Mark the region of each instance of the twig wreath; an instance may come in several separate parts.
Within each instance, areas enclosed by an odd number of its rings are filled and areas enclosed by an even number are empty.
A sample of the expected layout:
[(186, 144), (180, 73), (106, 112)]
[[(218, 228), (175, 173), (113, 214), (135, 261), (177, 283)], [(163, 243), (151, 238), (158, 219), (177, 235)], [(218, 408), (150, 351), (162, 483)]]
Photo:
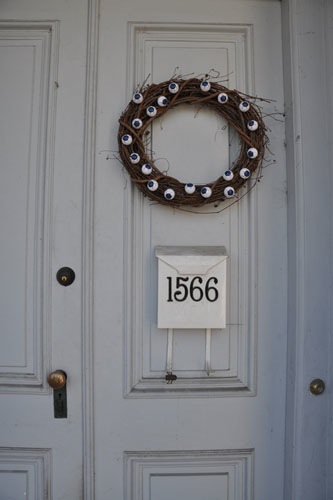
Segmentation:
[[(217, 83), (193, 78), (183, 80), (178, 78), (157, 84), (152, 84), (134, 94), (131, 101), (119, 119), (118, 141), (120, 157), (133, 182), (150, 199), (169, 206), (178, 207), (184, 206), (197, 207), (210, 203), (220, 202), (237, 196), (238, 190), (244, 186), (257, 170), (256, 180), (259, 180), (267, 140), (266, 131), (260, 109), (255, 103), (255, 98), (250, 97), (235, 90), (231, 90)], [(240, 151), (238, 157), (228, 171), (224, 171), (220, 177), (214, 181), (205, 184), (195, 185), (191, 182), (184, 183), (175, 178), (160, 171), (146, 150), (144, 142), (145, 132), (155, 119), (161, 118), (168, 110), (182, 104), (197, 105), (213, 110), (220, 115), (235, 129), (240, 139)]]

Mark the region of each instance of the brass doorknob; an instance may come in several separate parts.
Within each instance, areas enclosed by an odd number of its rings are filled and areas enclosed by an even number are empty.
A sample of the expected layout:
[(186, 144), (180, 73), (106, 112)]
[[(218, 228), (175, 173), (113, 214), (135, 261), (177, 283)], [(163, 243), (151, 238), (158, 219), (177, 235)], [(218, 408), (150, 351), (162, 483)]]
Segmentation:
[(321, 379), (314, 379), (310, 384), (310, 388), (309, 386), (310, 391), (312, 394), (317, 396), (322, 394), (325, 390), (325, 384), (323, 380)]
[(61, 370), (56, 370), (52, 372), (51, 372), (48, 377), (48, 384), (54, 389), (59, 390), (57, 389), (62, 389), (65, 385), (67, 380), (67, 376), (65, 372)]

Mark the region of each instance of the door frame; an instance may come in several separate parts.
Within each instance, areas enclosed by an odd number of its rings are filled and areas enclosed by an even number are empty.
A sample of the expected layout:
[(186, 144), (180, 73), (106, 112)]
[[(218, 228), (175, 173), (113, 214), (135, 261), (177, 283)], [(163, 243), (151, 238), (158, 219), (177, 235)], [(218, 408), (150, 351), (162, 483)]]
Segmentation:
[[(282, 27), (286, 113), (286, 134), (288, 201), (288, 341), (287, 398), (285, 459), (285, 500), (295, 499), (312, 500), (314, 490), (318, 498), (326, 498), (328, 487), (328, 461), (325, 443), (329, 430), (329, 391), (318, 397), (310, 395), (308, 388), (311, 378), (319, 377), (329, 381), (329, 342), (330, 338), (329, 309), (330, 292), (329, 273), (331, 256), (329, 243), (332, 235), (331, 221), (326, 211), (331, 214), (329, 158), (329, 132), (333, 132), (331, 117), (332, 100), (328, 89), (333, 65), (328, 52), (328, 38), (333, 43), (332, 27), (328, 15), (333, 9), (329, 5), (329, 0), (282, 0)], [(83, 500), (94, 500), (94, 484), (93, 329), (93, 265), (94, 179), (96, 140), (95, 135), (97, 75), (99, 0), (88, 0), (88, 20), (84, 152), (82, 270), (82, 335), (83, 461)], [(308, 123), (322, 123), (326, 124), (326, 136), (320, 127), (308, 127)], [(315, 106), (311, 106), (316, 88), (322, 100)], [(316, 283), (313, 294), (307, 293), (307, 285)], [(323, 439), (317, 440), (319, 427)], [(328, 179), (323, 185), (319, 185), (322, 178)], [(320, 196), (315, 196), (320, 186)], [(320, 216), (320, 224), (314, 223)], [(319, 493), (318, 487), (322, 488), (323, 494)]]
[[(333, 42), (332, 4), (326, 0), (282, 0), (283, 26), (284, 85), (286, 109), (286, 142), (288, 198), (288, 348), (286, 434), (285, 457), (285, 500), (300, 498), (307, 500), (318, 498), (327, 499), (333, 485), (329, 483), (329, 455), (333, 452), (328, 447), (330, 400), (329, 389), (320, 397), (313, 396), (308, 389), (312, 379), (321, 378), (329, 383), (330, 347), (330, 312), (331, 290), (330, 281), (332, 226), (330, 215), (332, 211), (330, 191), (332, 184), (330, 161), (332, 126), (332, 99), (329, 89), (332, 84), (332, 55), (328, 51)], [(320, 193), (317, 200), (316, 186)]]

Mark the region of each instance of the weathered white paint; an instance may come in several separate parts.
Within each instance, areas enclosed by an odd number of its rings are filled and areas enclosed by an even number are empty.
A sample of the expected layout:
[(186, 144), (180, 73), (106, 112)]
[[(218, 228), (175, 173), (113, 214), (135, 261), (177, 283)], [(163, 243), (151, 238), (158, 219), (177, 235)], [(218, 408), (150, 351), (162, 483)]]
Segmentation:
[[(284, 52), (285, 60), (286, 132), (288, 172), (289, 299), (287, 421), (286, 446), (286, 499), (328, 499), (332, 497), (332, 461), (331, 426), (332, 400), (330, 390), (332, 382), (331, 357), (331, 266), (332, 212), (331, 199), (332, 177), (332, 94), (332, 3), (326, 2), (296, 1), (284, 2)], [(327, 384), (327, 391), (320, 397), (311, 396), (308, 384), (316, 377), (322, 378)]]
[[(279, 2), (226, 2), (222, 11), (220, 1), (210, 0), (206, 5), (171, 2), (164, 4), (149, 1), (124, 3), (101, 2), (97, 127), (97, 152), (95, 187), (95, 285), (94, 344), (96, 497), (162, 500), (168, 492), (175, 497), (198, 498), (196, 476), (206, 482), (210, 499), (224, 497), (226, 493), (222, 470), (227, 474), (230, 499), (280, 500), (283, 496), (286, 352), (287, 338), (286, 196), (283, 122), (270, 119), (272, 147), (276, 164), (266, 169), (263, 182), (240, 204), (215, 215), (179, 212), (148, 202), (129, 182), (116, 159), (107, 160), (116, 149), (117, 122), (109, 117), (118, 117), (127, 104), (136, 85), (146, 79), (157, 82), (171, 77), (176, 65), (184, 73), (200, 73), (214, 67), (229, 79), (229, 85), (249, 93), (274, 97), (278, 102), (265, 104), (265, 112), (283, 112), (282, 50)], [(227, 328), (212, 334), (211, 375), (207, 375), (205, 367), (205, 330), (174, 331), (173, 369), (178, 378), (171, 386), (165, 383), (167, 332), (157, 328), (157, 265), (155, 246), (207, 245), (225, 246), (230, 261), (227, 290)], [(183, 178), (194, 172), (197, 181), (201, 176), (216, 178), (220, 165), (227, 165), (234, 151), (209, 147), (213, 159), (206, 168), (202, 150), (215, 134), (223, 136), (223, 124), (217, 123), (209, 113), (199, 113), (195, 119), (193, 109), (166, 114), (162, 133), (158, 124), (152, 131), (152, 148), (158, 158), (167, 156), (170, 174)], [(216, 474), (207, 479), (206, 463), (212, 455)], [(195, 129), (196, 142), (189, 147), (187, 130)], [(222, 457), (235, 455), (235, 466), (224, 465)], [(127, 473), (124, 481), (119, 481), (124, 469), (124, 459)], [(249, 476), (239, 471), (248, 469)]]
[[(58, 498), (67, 499), (80, 498), (82, 491), (82, 456), (81, 313), (81, 257), (83, 130), (85, 113), (86, 9), (80, 2), (66, 6), (66, 2), (30, 2), (28, 7), (24, 1), (1, 4), (0, 40), (1, 66), (1, 234), (2, 295), (1, 334), (1, 351), (6, 353), (1, 358), (1, 405), (0, 498)], [(53, 395), (47, 384), (47, 373), (60, 367), (68, 373), (68, 420), (55, 420), (53, 416)], [(58, 285), (55, 279), (56, 272), (63, 264), (75, 268), (77, 280), (68, 290)]]
[[(125, 297), (127, 343), (123, 350), (122, 301), (114, 285), (122, 281), (122, 255), (113, 235), (123, 233), (123, 213), (129, 233), (124, 260), (134, 256), (135, 267), (128, 269), (125, 284), (148, 285), (137, 266), (145, 258), (145, 267), (154, 256), (146, 257), (146, 248), (130, 246), (141, 241), (137, 212), (158, 218), (148, 224), (171, 223), (158, 206), (148, 210), (134, 193), (135, 205), (128, 197), (122, 213), (123, 182), (117, 162), (110, 166), (101, 150), (115, 147), (116, 120), (135, 82), (142, 81), (152, 63), (157, 80), (170, 75), (167, 69), (176, 57), (171, 40), (161, 65), (156, 47), (137, 74), (133, 74), (135, 50), (126, 63), (125, 46), (132, 47), (135, 34), (143, 52), (149, 55), (149, 30), (134, 31), (149, 19), (161, 40), (160, 22), (164, 19), (169, 29), (174, 29), (174, 17), (155, 2), (142, 8), (138, 1), (132, 9), (111, 7), (107, 2), (89, 1), (89, 14), (80, 6), (48, 2), (29, 2), (29, 10), (18, 0), (2, 6), (2, 19), (21, 21), (15, 24), (32, 34), (36, 28), (34, 21), (41, 21), (39, 28), (51, 27), (53, 48), (45, 60), (58, 61), (45, 72), (60, 85), (56, 92), (49, 84), (47, 146), (44, 153), (44, 140), (38, 145), (43, 158), (40, 181), (46, 184), (45, 222), (33, 221), (45, 241), (33, 258), (43, 257), (44, 269), (33, 285), (37, 303), (44, 294), (41, 315), (26, 321), (27, 343), (36, 347), (27, 358), (32, 367), (32, 376), (17, 374), (23, 354), (6, 344), (6, 359), (13, 360), (10, 371), (2, 370), (2, 390), (14, 393), (1, 395), (1, 465), (0, 484), (13, 485), (12, 495), (19, 499), (17, 488), (36, 481), (29, 495), (38, 499), (53, 486), (53, 498), (79, 498), (81, 494), (87, 500), (122, 497), (122, 474), (124, 462), (126, 498), (139, 499), (142, 491), (155, 500), (163, 487), (177, 494), (180, 488), (194, 498), (201, 486), (186, 480), (195, 470), (215, 474), (215, 480), (207, 483), (213, 494), (225, 491), (224, 473), (231, 481), (230, 498), (252, 498), (254, 477), (255, 499), (283, 498), (283, 448), (276, 435), (283, 436), (283, 405), (274, 411), (284, 378), (283, 359), (264, 358), (283, 342), (279, 334), (274, 343), (259, 314), (258, 345), (250, 335), (242, 358), (249, 374), (237, 368), (237, 350), (232, 359), (240, 381), (239, 389), (253, 395), (257, 387), (253, 369), (258, 368), (258, 397), (220, 398), (228, 384), (224, 377), (201, 379), (192, 386), (192, 398), (186, 400), (184, 390), (198, 369), (189, 365), (188, 379), (170, 399), (163, 399), (163, 382), (146, 381), (159, 367), (162, 345), (157, 344), (152, 355), (146, 347), (151, 337), (131, 335), (152, 310), (137, 311), (140, 300), (129, 293)], [(330, 369), (329, 274), (332, 230), (330, 216), (332, 100), (329, 90), (332, 83), (332, 3), (294, 0), (282, 2), (287, 131), (289, 264), (288, 268), (289, 306), (286, 434), (285, 445), (285, 500), (332, 498), (331, 468), (329, 389), (333, 377)], [(264, 83), (272, 60), (265, 60), (264, 32), (255, 44), (255, 70), (241, 66), (242, 57), (232, 58), (247, 16), (247, 30), (255, 15), (251, 8), (261, 4), (260, 20), (269, 34), (265, 2), (224, 2), (223, 23), (232, 22), (235, 29), (230, 37), (229, 56), (238, 63), (233, 70), (238, 79), (234, 86), (249, 85), (263, 95), (276, 94), (276, 89)], [(49, 369), (62, 368), (69, 372), (69, 420), (53, 421), (52, 399), (45, 382)], [(261, 267), (271, 276), (271, 261), (280, 246), (265, 231), (259, 241), (259, 310), (270, 310), (274, 294), (264, 299), (265, 281), (260, 282)], [(200, 8), (176, 5), (178, 23), (219, 23), (220, 1), (202, 17)], [(96, 209), (93, 213), (95, 146), (95, 110), (97, 63), (97, 23), (101, 7), (96, 182)], [(276, 209), (284, 198), (269, 188), (274, 179), (269, 168), (259, 192), (259, 209), (269, 200)], [(53, 280), (56, 270), (65, 263), (78, 271), (75, 286), (63, 291)], [(308, 384), (317, 375), (325, 379), (328, 389), (319, 399), (309, 395)], [(25, 291), (19, 267), (13, 267), (9, 276), (18, 292)], [(24, 132), (24, 121), (6, 112), (5, 125)], [(95, 219), (97, 267), (93, 276), (92, 224)], [(122, 90), (124, 81), (130, 82), (117, 103), (110, 94), (118, 82)], [(202, 335), (198, 334), (191, 346), (200, 365)], [(230, 360), (221, 358), (227, 344), (217, 345), (217, 359), (223, 369)], [(217, 44), (212, 39), (208, 43), (213, 62), (221, 56)], [(93, 328), (92, 277), (96, 287), (96, 329)], [(249, 435), (234, 416), (246, 412)], [(207, 35), (197, 25), (195, 39), (207, 44)], [(20, 140), (9, 148), (8, 159), (12, 160), (11, 150), (25, 152)], [(121, 360), (124, 352), (130, 369), (125, 371), (123, 387)], [(17, 482), (11, 483), (7, 469), (20, 471)], [(13, 223), (6, 213), (3, 229), (7, 235)], [(22, 333), (13, 329), (17, 346), (21, 348)], [(14, 248), (20, 245), (18, 233), (11, 236)], [(4, 179), (16, 184), (13, 169)], [(268, 382), (272, 369), (279, 365), (272, 384)], [(156, 135), (156, 145), (163, 147), (163, 134)], [(31, 66), (17, 65), (26, 77)], [(196, 60), (188, 52), (188, 64), (195, 68)], [(20, 211), (20, 224), (32, 217)], [(126, 41), (126, 20), (133, 22)], [(272, 434), (261, 420), (275, 425)], [(156, 239), (160, 245), (166, 234), (161, 231)], [(266, 229), (271, 216), (268, 212), (263, 221)], [(200, 398), (199, 387), (211, 398)], [(282, 284), (268, 289), (277, 294)], [(244, 448), (235, 451), (235, 439)], [(190, 220), (176, 213), (173, 219)], [(23, 320), (22, 313), (16, 319), (18, 327)], [(192, 362), (183, 350), (183, 361)], [(251, 481), (241, 481), (244, 472)], [(84, 233), (80, 235), (82, 212)], [(180, 470), (185, 482), (177, 480)], [(206, 245), (211, 233), (204, 233)], [(82, 454), (84, 478), (81, 483)], [(30, 189), (40, 189), (34, 182)], [(81, 267), (81, 238), (83, 246)]]

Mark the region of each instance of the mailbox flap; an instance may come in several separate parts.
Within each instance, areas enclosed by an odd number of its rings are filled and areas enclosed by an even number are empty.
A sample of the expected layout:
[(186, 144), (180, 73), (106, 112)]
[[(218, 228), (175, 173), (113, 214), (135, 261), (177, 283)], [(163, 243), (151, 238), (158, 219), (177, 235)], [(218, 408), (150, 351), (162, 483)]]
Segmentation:
[(176, 270), (179, 275), (205, 275), (211, 269), (223, 261), (227, 258), (225, 247), (221, 246), (198, 246), (194, 247), (170, 246), (158, 246), (155, 250), (155, 254), (157, 258)]

